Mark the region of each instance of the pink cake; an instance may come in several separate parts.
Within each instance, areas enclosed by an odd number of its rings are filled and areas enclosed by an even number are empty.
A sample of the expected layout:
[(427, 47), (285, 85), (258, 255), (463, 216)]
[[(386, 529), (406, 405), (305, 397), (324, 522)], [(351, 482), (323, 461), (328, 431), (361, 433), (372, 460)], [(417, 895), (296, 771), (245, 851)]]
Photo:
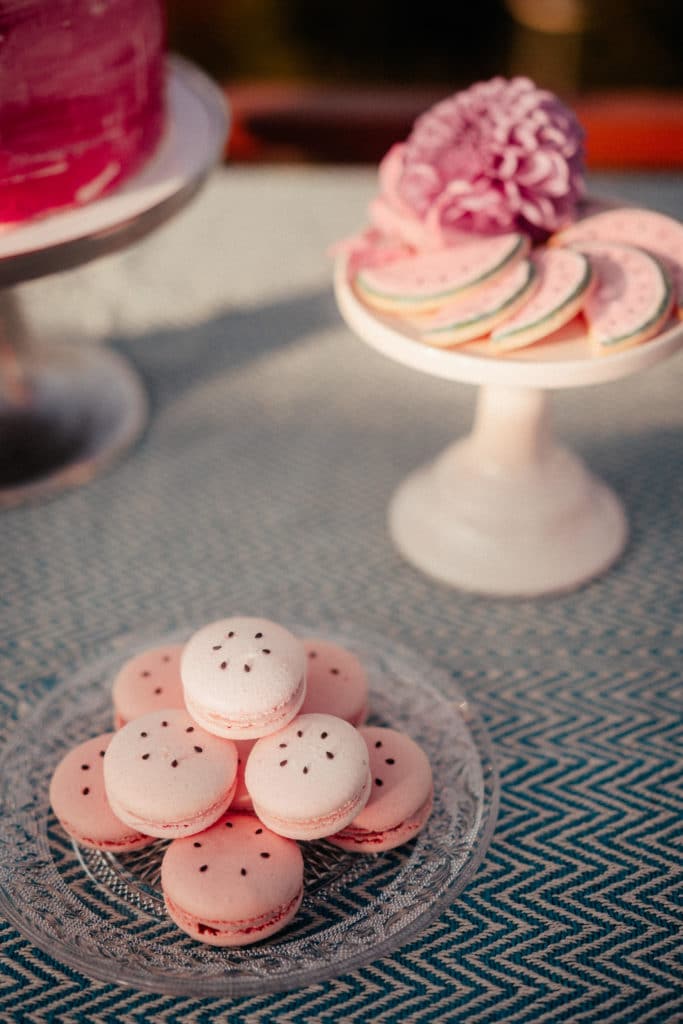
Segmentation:
[(0, 222), (16, 222), (67, 206), (91, 202), (137, 171), (157, 148), (164, 124), (164, 61), (165, 23), (161, 0), (0, 0)]

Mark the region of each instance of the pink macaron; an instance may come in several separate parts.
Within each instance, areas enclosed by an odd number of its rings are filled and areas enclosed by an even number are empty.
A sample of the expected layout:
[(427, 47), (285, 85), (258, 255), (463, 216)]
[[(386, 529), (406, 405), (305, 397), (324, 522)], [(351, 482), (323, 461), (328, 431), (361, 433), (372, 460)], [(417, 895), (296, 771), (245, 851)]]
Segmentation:
[(359, 731), (342, 719), (326, 714), (310, 714), (297, 717), (283, 729), (256, 742), (247, 761), (245, 779), (257, 816), (276, 833), (293, 839), (310, 840), (333, 834), (341, 830), (359, 814), (370, 794), (371, 782), (367, 747)]
[(368, 684), (365, 670), (357, 657), (350, 651), (338, 644), (320, 639), (309, 638), (303, 640), (307, 658), (306, 695), (299, 714), (316, 713), (327, 713), (344, 719), (357, 727), (364, 722), (368, 713)]
[(274, 834), (253, 815), (229, 813), (209, 829), (192, 837), (174, 840), (165, 852), (161, 868), (161, 883), (168, 913), (177, 925), (195, 939), (217, 946), (241, 946), (267, 938), (284, 927), (295, 915), (301, 902), (303, 890), (303, 858), (298, 845), (293, 841)]
[(406, 734), (388, 728), (364, 727), (359, 730), (367, 746), (373, 783), (369, 800), (353, 821), (328, 840), (344, 850), (364, 853), (390, 850), (409, 841), (423, 828), (430, 815), (433, 799), (433, 786), (431, 766), (423, 749)]
[(81, 844), (90, 848), (122, 852), (139, 849), (155, 841), (126, 824), (115, 815), (106, 796), (103, 771), (105, 753), (114, 734), (105, 733), (88, 740), (71, 750), (59, 763), (51, 779), (49, 797), (54, 813), (67, 834)]
[(209, 734), (195, 723), (185, 710), (166, 709), (143, 716), (129, 723), (114, 735), (104, 757), (104, 778), (107, 796), (114, 812), (120, 819), (144, 834), (165, 838), (175, 838), (192, 834), (208, 827), (228, 809), (235, 792), (238, 754), (234, 743)]
[(232, 739), (254, 739), (280, 729), (297, 714), (305, 695), (306, 658), (303, 643), (282, 626), (266, 619), (250, 617), (234, 617), (218, 621), (201, 628), (187, 642), (181, 660), (181, 670), (186, 706), (193, 718), (209, 732)]
[(144, 651), (131, 658), (121, 667), (114, 680), (112, 690), (115, 727), (119, 728), (131, 721), (152, 711), (168, 708), (185, 708), (180, 671), (180, 661), (183, 645), (169, 644)]

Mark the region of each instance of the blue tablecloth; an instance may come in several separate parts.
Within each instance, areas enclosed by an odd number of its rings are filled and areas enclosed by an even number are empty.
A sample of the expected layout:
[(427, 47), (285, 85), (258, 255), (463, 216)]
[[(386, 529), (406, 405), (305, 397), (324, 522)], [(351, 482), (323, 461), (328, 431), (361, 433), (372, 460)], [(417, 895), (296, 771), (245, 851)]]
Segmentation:
[[(52, 500), (2, 513), (0, 700), (5, 735), (58, 680), (142, 625), (174, 628), (245, 608), (292, 621), (348, 619), (415, 648), (450, 673), (481, 711), (497, 752), (502, 788), (499, 823), (484, 863), (463, 894), (431, 927), (399, 952), (332, 981), (288, 993), (235, 1000), (155, 996), (90, 980), (44, 955), (7, 924), (0, 924), (0, 1021), (332, 1021), (671, 1022), (681, 1016), (680, 795), (681, 657), (683, 653), (683, 359), (677, 357), (635, 378), (555, 396), (557, 432), (623, 497), (632, 527), (628, 550), (608, 575), (567, 596), (533, 601), (497, 601), (450, 590), (423, 577), (399, 558), (384, 528), (387, 500), (403, 476), (469, 428), (475, 389), (416, 375), (369, 350), (345, 328), (332, 299), (327, 245), (360, 225), (375, 182), (371, 171), (328, 168), (232, 169), (220, 171), (188, 211), (128, 252), (21, 289), (35, 330), (111, 343), (131, 357), (145, 379), (152, 401), (152, 420), (143, 441), (104, 477)], [(683, 217), (683, 181), (679, 176), (594, 178), (593, 186)]]

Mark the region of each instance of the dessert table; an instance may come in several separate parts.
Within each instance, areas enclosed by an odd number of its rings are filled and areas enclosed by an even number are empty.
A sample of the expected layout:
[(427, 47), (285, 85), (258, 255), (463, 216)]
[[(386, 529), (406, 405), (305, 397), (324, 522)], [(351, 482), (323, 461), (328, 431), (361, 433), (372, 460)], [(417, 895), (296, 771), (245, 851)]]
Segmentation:
[[(499, 820), (481, 866), (445, 912), (399, 950), (330, 980), (289, 991), (232, 998), (158, 994), (90, 979), (33, 946), (8, 922), (0, 923), (0, 1021), (331, 1021), (672, 1022), (681, 1013), (680, 926), (675, 895), (681, 872), (675, 845), (682, 807), (676, 792), (683, 642), (683, 358), (679, 355), (629, 379), (558, 393), (553, 401), (558, 430), (625, 502), (631, 529), (627, 550), (606, 575), (564, 596), (531, 600), (490, 599), (451, 589), (424, 576), (399, 558), (384, 522), (388, 499), (404, 475), (469, 427), (475, 389), (415, 373), (368, 348), (345, 325), (333, 300), (330, 244), (361, 226), (376, 176), (362, 167), (261, 166), (221, 168), (194, 204), (143, 242), (84, 267), (20, 286), (20, 297), (38, 338), (108, 345), (133, 360), (152, 399), (150, 425), (139, 444), (104, 475), (61, 496), (0, 512), (2, 551), (0, 690), (3, 748), (42, 698), (133, 632), (167, 633), (229, 614), (260, 614), (286, 622), (350, 623), (411, 651), (439, 670), (439, 688), (464, 690), (489, 730), (500, 778)], [(590, 188), (683, 218), (683, 178), (676, 175), (593, 175)]]

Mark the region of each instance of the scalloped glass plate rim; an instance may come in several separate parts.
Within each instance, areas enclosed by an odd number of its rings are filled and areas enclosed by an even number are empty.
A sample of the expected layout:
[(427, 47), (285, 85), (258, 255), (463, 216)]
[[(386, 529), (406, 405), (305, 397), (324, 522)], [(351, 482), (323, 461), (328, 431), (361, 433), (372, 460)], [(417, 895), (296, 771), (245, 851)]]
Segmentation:
[[(142, 968), (94, 955), (77, 944), (67, 945), (38, 930), (22, 913), (5, 884), (12, 867), (0, 866), (0, 909), (20, 933), (44, 952), (92, 979), (135, 987), (145, 991), (188, 996), (243, 996), (265, 991), (274, 993), (329, 980), (380, 958), (404, 946), (437, 917), (465, 887), (478, 868), (488, 848), (495, 827), (499, 797), (499, 779), (491, 743), (483, 723), (448, 672), (427, 662), (428, 674), (440, 687), (424, 682), (425, 660), (392, 639), (390, 654), (382, 648), (388, 640), (346, 621), (330, 625), (311, 623), (289, 627), (301, 635), (325, 637), (357, 650), (369, 671), (371, 692), (384, 693), (384, 682), (377, 663), (369, 663), (373, 650), (378, 651), (377, 658), (413, 676), (421, 690), (438, 704), (446, 705), (459, 720), (471, 739), (481, 766), (483, 791), (478, 827), (460, 870), (444, 889), (393, 933), (373, 943), (362, 942), (331, 967), (328, 962), (296, 972), (269, 976), (266, 988), (261, 976), (220, 974), (198, 976), (196, 990), (185, 975), (160, 976)], [(89, 680), (145, 647), (184, 639), (192, 630), (146, 629), (125, 634), (115, 640), (106, 653), (81, 667), (72, 676), (64, 672), (31, 712), (22, 718), (0, 754), (0, 809), (7, 800), (7, 763), (61, 698), (80, 691)], [(38, 829), (37, 852), (50, 861), (45, 870), (52, 868), (46, 821)], [(269, 942), (246, 948), (277, 953), (277, 935)], [(4, 809), (0, 826), (0, 843), (8, 819)], [(434, 715), (435, 722), (441, 727), (442, 715)], [(282, 941), (282, 948), (292, 944), (292, 938)], [(373, 902), (384, 902), (384, 893)]]

